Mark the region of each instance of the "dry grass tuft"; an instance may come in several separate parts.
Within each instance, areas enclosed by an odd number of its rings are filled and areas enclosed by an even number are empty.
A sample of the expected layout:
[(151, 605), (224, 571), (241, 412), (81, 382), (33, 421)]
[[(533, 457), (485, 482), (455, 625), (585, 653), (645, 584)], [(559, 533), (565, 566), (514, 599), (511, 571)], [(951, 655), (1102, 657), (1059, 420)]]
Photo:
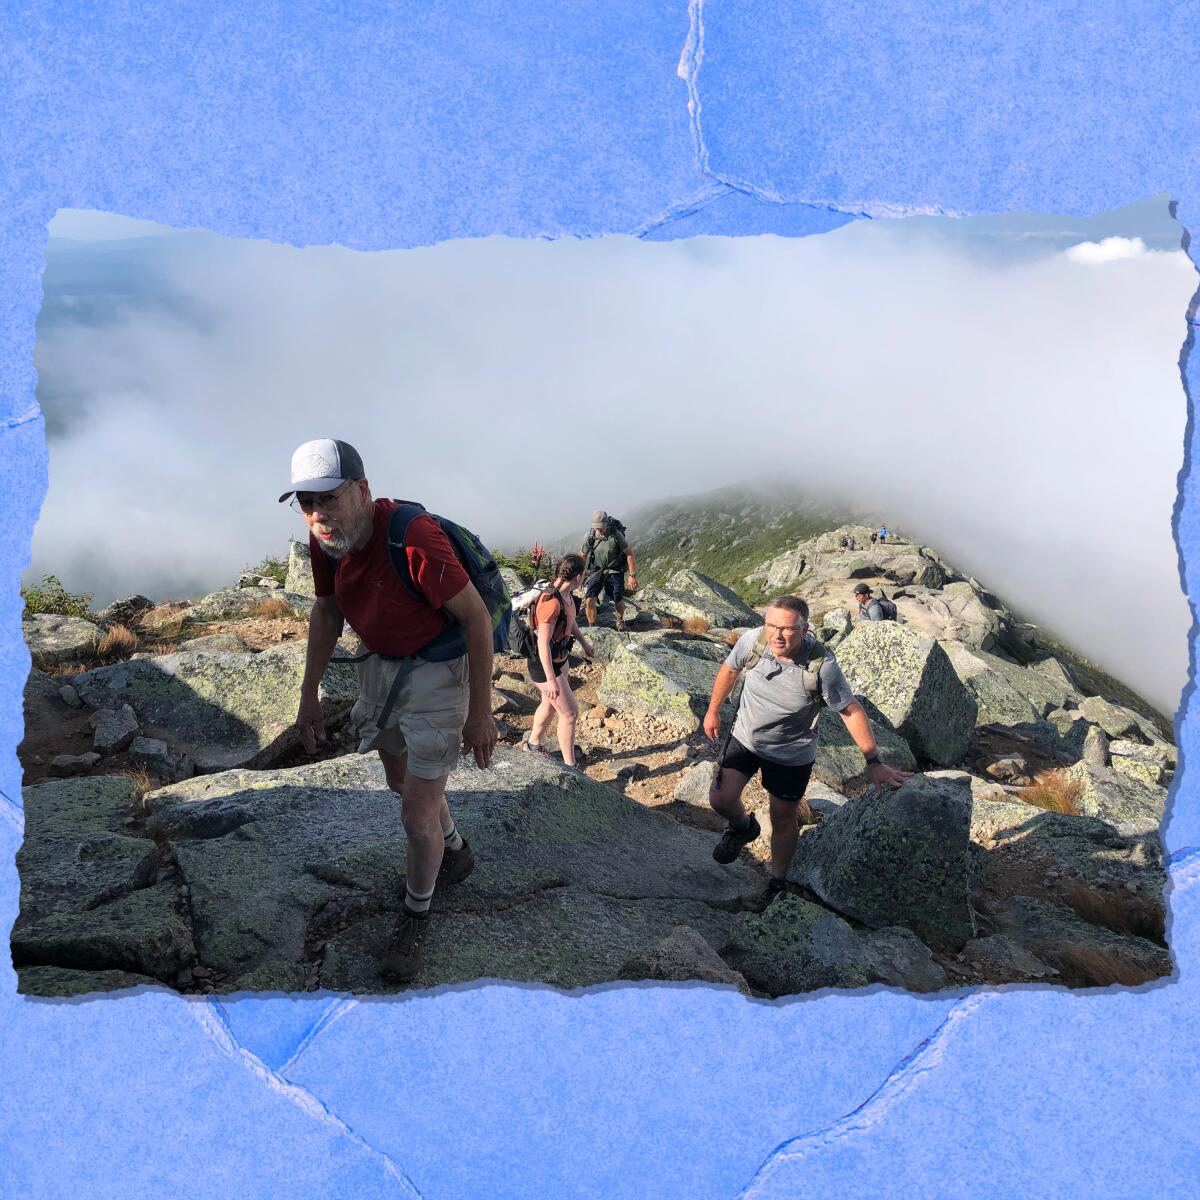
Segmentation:
[(1080, 880), (1068, 880), (1063, 892), (1063, 899), (1077, 915), (1092, 924), (1104, 927), (1118, 933), (1143, 937), (1165, 946), (1165, 912), (1161, 903), (1132, 893), (1101, 891), (1090, 888)]
[(1062, 768), (1039, 772), (1033, 782), (1018, 793), (1020, 799), (1026, 803), (1044, 810), (1071, 815), (1080, 815), (1079, 802), (1082, 790), (1081, 782), (1071, 777)]
[(726, 634), (724, 640), (725, 644), (731, 647), (735, 645), (739, 639), (740, 635), (736, 630), (729, 630)]
[(84, 672), (89, 668), (83, 663), (71, 663), (67, 662), (47, 663), (37, 655), (32, 655), (32, 665), (51, 677), (76, 675)]
[(156, 643), (151, 649), (156, 656), (175, 653), (178, 648), (177, 643), (172, 641)]
[(277, 597), (270, 597), (260, 602), (253, 611), (252, 616), (263, 618), (293, 617), (294, 613), (290, 605), (285, 601)]
[(140, 831), (144, 829), (146, 814), (145, 797), (156, 785), (154, 778), (144, 767), (128, 766), (118, 773), (131, 780), (134, 786), (134, 794), (131, 801), (131, 818), (134, 828)]
[(123, 624), (116, 624), (109, 628), (100, 641), (96, 649), (96, 656), (101, 659), (116, 659), (125, 658), (137, 651), (141, 644), (138, 635)]
[(699, 636), (707, 633), (710, 628), (710, 623), (704, 618), (697, 616), (690, 616), (682, 620), (681, 629), (687, 634), (694, 636)]
[(1065, 942), (1054, 944), (1050, 955), (1064, 982), (1075, 987), (1137, 986), (1160, 977), (1156, 972), (1119, 954)]

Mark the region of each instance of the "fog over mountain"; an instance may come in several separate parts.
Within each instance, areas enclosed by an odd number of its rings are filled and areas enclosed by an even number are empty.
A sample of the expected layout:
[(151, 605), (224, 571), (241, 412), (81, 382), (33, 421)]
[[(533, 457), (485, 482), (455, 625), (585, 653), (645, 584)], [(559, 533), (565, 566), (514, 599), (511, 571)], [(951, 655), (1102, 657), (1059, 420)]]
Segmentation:
[(893, 527), (927, 542), (1171, 712), (1185, 679), (1188, 618), (1170, 526), (1187, 412), (1177, 364), (1196, 278), (1163, 202), (1085, 220), (1023, 216), (856, 223), (817, 239), (704, 239), (652, 245), (617, 236), (594, 241), (526, 242), (496, 238), (369, 255), (332, 247), (302, 249), (136, 227), (127, 239), (119, 219), (73, 212), (56, 218), (50, 242), (36, 357), (50, 448), (50, 485), (25, 579), (49, 570), (101, 602), (137, 590), (155, 597), (211, 590), (304, 530), (301, 520), (278, 503), (293, 446), (313, 436), (344, 437), (362, 451), (375, 493), (414, 497), (461, 520), (498, 547), (581, 529), (596, 505), (621, 513), (666, 497), (783, 476), (815, 499), (881, 512)]

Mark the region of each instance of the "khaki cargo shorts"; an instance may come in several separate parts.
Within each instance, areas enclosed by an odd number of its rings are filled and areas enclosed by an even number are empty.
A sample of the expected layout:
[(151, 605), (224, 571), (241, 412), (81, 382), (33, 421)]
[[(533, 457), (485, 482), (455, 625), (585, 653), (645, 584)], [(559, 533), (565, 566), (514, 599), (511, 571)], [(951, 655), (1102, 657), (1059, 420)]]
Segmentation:
[[(350, 725), (359, 739), (358, 754), (380, 749), (398, 756), (408, 751), (408, 770), (419, 779), (437, 779), (455, 768), (461, 751), (461, 739), (468, 706), (468, 660), (465, 656), (444, 662), (428, 662), (419, 658), (388, 660), (375, 655), (358, 664), (360, 694), (350, 713)], [(377, 725), (396, 675), (401, 675), (398, 691), (384, 730)]]

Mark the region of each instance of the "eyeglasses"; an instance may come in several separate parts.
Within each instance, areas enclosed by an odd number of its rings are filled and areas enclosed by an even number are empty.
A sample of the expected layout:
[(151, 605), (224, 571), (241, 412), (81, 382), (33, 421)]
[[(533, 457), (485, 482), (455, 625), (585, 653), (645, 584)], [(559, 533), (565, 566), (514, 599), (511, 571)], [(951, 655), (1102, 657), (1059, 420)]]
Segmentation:
[(765, 629), (770, 633), (778, 633), (784, 635), (790, 635), (798, 632), (802, 632), (808, 628), (808, 622), (802, 622), (796, 625), (784, 626), (779, 626), (768, 622), (764, 622)]
[(332, 492), (318, 494), (310, 493), (297, 493), (288, 504), (296, 513), (307, 514), (319, 509), (325, 510), (336, 506), (344, 494), (351, 481), (347, 481)]

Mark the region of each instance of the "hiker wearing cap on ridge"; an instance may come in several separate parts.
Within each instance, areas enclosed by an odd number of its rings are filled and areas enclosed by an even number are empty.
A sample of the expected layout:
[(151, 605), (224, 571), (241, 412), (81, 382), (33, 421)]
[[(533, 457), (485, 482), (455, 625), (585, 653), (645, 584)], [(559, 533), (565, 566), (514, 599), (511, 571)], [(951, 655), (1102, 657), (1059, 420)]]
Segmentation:
[(878, 622), (886, 619), (882, 606), (879, 601), (872, 597), (871, 589), (867, 585), (860, 583), (854, 588), (854, 596), (857, 603), (857, 612), (854, 617), (855, 622), (869, 621)]
[(569, 553), (561, 557), (553, 580), (532, 605), (529, 624), (533, 637), (528, 660), (529, 675), (541, 694), (541, 701), (535, 713), (528, 737), (522, 744), (529, 751), (541, 754), (541, 740), (551, 715), (557, 711), (557, 735), (565, 767), (575, 767), (575, 733), (578, 705), (569, 683), (567, 664), (572, 643), (576, 638), (589, 658), (594, 658), (594, 650), (577, 626), (578, 601), (574, 593), (583, 585), (584, 560), (580, 554)]
[(857, 611), (853, 618), (855, 624), (866, 621), (874, 622), (896, 621), (898, 617), (897, 607), (894, 601), (887, 599), (881, 587), (879, 598), (874, 598), (870, 589), (865, 583), (858, 583), (854, 589), (854, 597), (857, 603)]
[(816, 755), (818, 735), (817, 716), (824, 705), (836, 710), (866, 760), (868, 777), (876, 787), (900, 785), (911, 773), (894, 770), (882, 762), (866, 713), (854, 695), (832, 653), (809, 632), (807, 602), (794, 595), (784, 595), (771, 602), (765, 612), (764, 627), (743, 633), (718, 671), (702, 730), (715, 743), (720, 731), (719, 709), (744, 671), (745, 680), (734, 723), (719, 753), (709, 794), (710, 806), (730, 823), (712, 853), (718, 863), (733, 863), (740, 849), (757, 838), (761, 830), (755, 815), (747, 813), (740, 796), (752, 777), (761, 770), (762, 784), (769, 797), (771, 869), (766, 904), (786, 890), (786, 878), (797, 844), (803, 799)]
[(316, 600), (310, 616), (306, 662), (296, 723), (304, 749), (311, 754), (326, 734), (318, 689), (346, 620), (369, 651), (358, 659), (360, 693), (349, 718), (360, 738), (358, 753), (378, 751), (389, 787), (400, 796), (402, 822), (406, 835), (407, 880), (400, 918), (380, 970), (385, 978), (406, 983), (417, 975), (435, 885), (463, 881), (475, 865), (471, 849), (456, 828), (445, 798), (446, 780), (464, 745), (481, 768), (489, 766), (498, 734), (491, 713), (491, 675), (496, 609), (507, 637), (507, 595), (496, 596), (486, 551), (476, 552), (474, 535), (426, 512), (419, 504), (372, 498), (360, 455), (345, 441), (321, 439), (302, 444), (292, 457), (291, 488), (282, 495), (307, 521)]
[(634, 556), (626, 541), (624, 526), (602, 510), (596, 510), (592, 516), (592, 527), (580, 548), (588, 575), (584, 605), (588, 625), (596, 625), (597, 599), (606, 592), (612, 600), (615, 612), (615, 623), (618, 631), (624, 631), (624, 597), (626, 589), (625, 572), (629, 573), (628, 591), (636, 590), (637, 584)]

